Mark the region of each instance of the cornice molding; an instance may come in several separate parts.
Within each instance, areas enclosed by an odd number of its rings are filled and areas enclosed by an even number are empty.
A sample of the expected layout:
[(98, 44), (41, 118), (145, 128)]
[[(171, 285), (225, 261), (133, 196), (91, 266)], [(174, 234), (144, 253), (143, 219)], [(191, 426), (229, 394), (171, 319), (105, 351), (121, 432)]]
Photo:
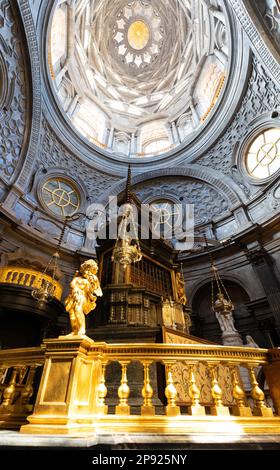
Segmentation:
[(30, 5), (28, 0), (17, 0), (19, 11), (22, 19), (28, 47), (31, 70), (32, 86), (32, 110), (31, 127), (29, 143), (27, 153), (24, 160), (21, 171), (14, 185), (20, 191), (24, 192), (29, 182), (32, 173), (32, 169), (37, 158), (37, 152), (40, 136), (41, 114), (41, 83), (40, 58), (35, 26)]
[(268, 35), (265, 31), (263, 25), (259, 19), (254, 9), (248, 0), (229, 0), (235, 14), (248, 37), (251, 43), (252, 48), (257, 54), (266, 68), (272, 79), (279, 83), (280, 83), (280, 56)]

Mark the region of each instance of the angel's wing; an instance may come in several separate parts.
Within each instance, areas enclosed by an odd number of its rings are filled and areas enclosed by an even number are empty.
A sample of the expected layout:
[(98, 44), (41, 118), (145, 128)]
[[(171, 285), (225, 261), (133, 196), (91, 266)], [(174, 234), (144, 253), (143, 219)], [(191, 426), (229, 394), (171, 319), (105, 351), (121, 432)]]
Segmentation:
[(102, 289), (101, 288), (99, 284), (95, 291), (95, 295), (99, 297), (102, 297), (103, 295)]

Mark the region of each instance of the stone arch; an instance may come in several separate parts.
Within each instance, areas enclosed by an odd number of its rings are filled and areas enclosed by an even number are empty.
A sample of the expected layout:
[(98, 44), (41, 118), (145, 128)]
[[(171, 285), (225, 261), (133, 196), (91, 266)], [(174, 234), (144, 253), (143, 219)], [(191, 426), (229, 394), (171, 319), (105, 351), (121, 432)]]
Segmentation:
[[(192, 298), (193, 324), (193, 329), (192, 333), (199, 337), (203, 337), (205, 339), (219, 343), (221, 342), (221, 329), (218, 321), (212, 307), (212, 298), (211, 279), (209, 275), (209, 279), (204, 279), (197, 288), (195, 294)], [(237, 328), (239, 318), (247, 315), (247, 310), (245, 304), (251, 300), (246, 289), (240, 281), (236, 283), (236, 279), (233, 280), (229, 279), (233, 276), (221, 276), (227, 291), (235, 307), (233, 314)], [(216, 289), (215, 291), (215, 298), (216, 296)]]
[[(239, 205), (243, 201), (243, 196), (241, 191), (237, 184), (223, 174), (223, 178), (219, 178), (216, 171), (197, 165), (188, 165), (183, 168), (165, 168), (163, 169), (150, 171), (142, 174), (137, 175), (132, 178), (132, 187), (137, 184), (151, 180), (155, 178), (177, 176), (189, 178), (200, 181), (213, 187), (217, 190), (230, 202), (231, 206)], [(105, 204), (107, 204), (109, 196), (117, 196), (125, 190), (126, 184), (126, 179), (110, 188), (112, 189), (106, 193), (99, 202)]]
[[(245, 285), (244, 279), (240, 276), (231, 273), (227, 273), (219, 272), (221, 278), (223, 282), (226, 281), (234, 283), (244, 290), (245, 291), (247, 295), (249, 300), (253, 300), (254, 299), (254, 295), (253, 290), (252, 291), (246, 283)], [(199, 290), (208, 284), (211, 283), (212, 278), (210, 273), (206, 275), (204, 272), (203, 278), (197, 283), (187, 292), (188, 296), (189, 304), (192, 305), (193, 301)], [(188, 286), (187, 289), (188, 291)]]

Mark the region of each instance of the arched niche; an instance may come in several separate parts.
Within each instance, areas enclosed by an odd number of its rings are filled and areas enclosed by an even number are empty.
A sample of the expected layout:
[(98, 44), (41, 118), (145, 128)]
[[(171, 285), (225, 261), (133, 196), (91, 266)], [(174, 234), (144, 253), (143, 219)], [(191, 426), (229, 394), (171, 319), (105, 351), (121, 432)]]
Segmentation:
[[(210, 281), (208, 281), (199, 288), (193, 297), (192, 303), (193, 321), (192, 333), (194, 335), (216, 343), (221, 343), (221, 330), (217, 319), (211, 307), (212, 299), (212, 286)], [(246, 334), (242, 331), (245, 317), (249, 315), (246, 308), (246, 304), (251, 301), (249, 295), (245, 288), (235, 281), (224, 279), (223, 280), (224, 285), (235, 307), (234, 316), (237, 329), (241, 328), (240, 334)], [(253, 328), (253, 321), (251, 318), (248, 325), (248, 328)], [(214, 297), (217, 293), (217, 289), (214, 284)]]

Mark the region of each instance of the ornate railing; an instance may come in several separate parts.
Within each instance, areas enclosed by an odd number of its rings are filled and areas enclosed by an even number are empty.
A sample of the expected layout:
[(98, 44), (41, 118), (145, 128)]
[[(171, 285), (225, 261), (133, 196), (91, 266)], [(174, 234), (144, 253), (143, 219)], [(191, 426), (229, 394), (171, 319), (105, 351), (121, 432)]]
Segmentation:
[[(156, 345), (106, 345), (103, 356), (102, 369), (99, 385), (102, 391), (100, 396), (101, 400), (99, 406), (104, 407), (105, 391), (106, 387), (105, 380), (106, 369), (111, 362), (118, 362), (122, 370), (120, 386), (118, 390), (119, 403), (114, 410), (116, 414), (130, 414), (128, 400), (130, 392), (127, 377), (127, 369), (129, 365), (137, 361), (142, 365), (144, 373), (144, 380), (142, 392), (143, 402), (141, 409), (141, 415), (154, 414), (155, 408), (152, 404), (153, 391), (150, 378), (150, 371), (153, 364), (160, 364), (164, 367), (166, 384), (165, 393), (166, 401), (165, 412), (167, 416), (178, 416), (182, 413), (179, 404), (187, 407), (187, 414), (204, 416), (208, 413), (213, 415), (258, 416), (272, 417), (273, 413), (270, 407), (266, 405), (264, 393), (258, 384), (255, 370), (259, 367), (267, 364), (267, 350), (228, 348), (216, 346)], [(253, 406), (252, 411), (248, 404), (240, 373), (240, 368), (247, 370), (248, 378), (251, 383), (251, 394)]]
[(27, 416), (32, 413), (37, 391), (35, 384), (35, 378), (39, 383), (40, 375), (44, 361), (44, 352), (42, 348), (27, 348), (23, 349), (6, 350), (0, 351), (0, 428), (11, 429), (17, 429), (26, 422)]
[[(267, 374), (267, 379), (273, 401), (273, 408), (266, 402), (264, 392), (257, 381), (256, 370), (261, 366), (268, 370), (274, 366), (272, 377), (275, 377), (275, 367), (279, 369), (279, 353), (276, 361), (268, 350), (251, 348), (239, 348), (203, 345), (131, 344), (117, 344), (95, 343), (88, 338), (67, 337), (45, 341), (45, 365), (33, 414), (28, 417), (29, 424), (20, 428), (23, 433), (59, 434), (64, 433), (98, 433), (127, 432), (135, 433), (156, 432), (160, 434), (169, 433), (211, 432), (215, 423), (217, 432), (252, 433), (265, 433), (276, 434), (280, 433), (279, 402), (279, 388)], [(246, 370), (251, 384), (251, 401), (247, 399), (240, 373), (240, 367)], [(116, 376), (116, 369), (109, 369), (118, 363), (119, 376)], [(135, 366), (143, 373), (140, 381)], [(138, 406), (134, 406), (136, 391)]]
[(29, 287), (35, 289), (43, 287), (47, 285), (53, 285), (53, 294), (56, 299), (61, 300), (62, 294), (63, 289), (61, 284), (50, 276), (41, 272), (30, 269), (14, 266), (9, 266), (5, 267), (0, 267), (0, 283), (12, 284), (20, 286)]

